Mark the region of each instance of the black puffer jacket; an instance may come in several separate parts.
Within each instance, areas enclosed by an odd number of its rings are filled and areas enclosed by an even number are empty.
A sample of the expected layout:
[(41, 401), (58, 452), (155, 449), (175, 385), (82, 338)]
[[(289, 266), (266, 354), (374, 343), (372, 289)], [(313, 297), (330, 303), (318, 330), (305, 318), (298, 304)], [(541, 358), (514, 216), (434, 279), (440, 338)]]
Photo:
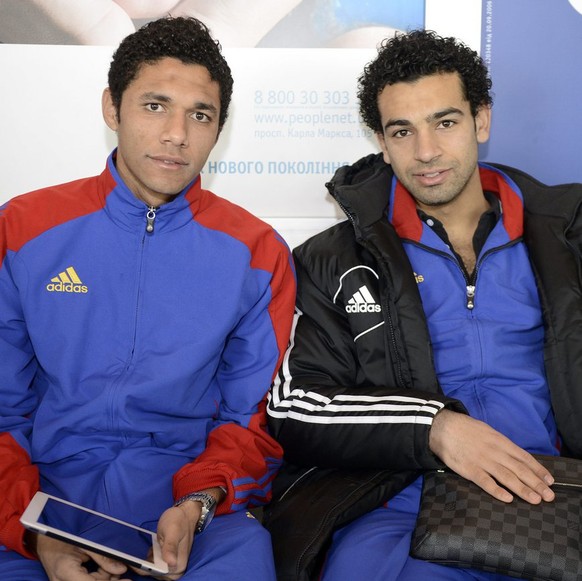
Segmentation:
[[(294, 253), (298, 277), (298, 317), (287, 358), (271, 394), (268, 411), (271, 430), (284, 447), (286, 462), (275, 483), (273, 504), (266, 511), (265, 522), (272, 535), (280, 581), (316, 579), (333, 530), (380, 505), (411, 482), (421, 470), (441, 465), (428, 448), (428, 435), (434, 414), (444, 406), (464, 412), (460, 402), (446, 398), (440, 390), (433, 365), (429, 336), (415, 277), (399, 237), (387, 219), (388, 188), (394, 175), (379, 155), (371, 155), (351, 166), (341, 167), (327, 187), (349, 219), (304, 242)], [(519, 170), (496, 165), (512, 179), (525, 197), (524, 236), (539, 289), (546, 329), (545, 360), (553, 407), (566, 454), (582, 458), (582, 302), (582, 185), (576, 184), (548, 187)], [(365, 405), (367, 420), (349, 422), (350, 414), (359, 415)], [(349, 305), (345, 298), (352, 296), (360, 301)]]

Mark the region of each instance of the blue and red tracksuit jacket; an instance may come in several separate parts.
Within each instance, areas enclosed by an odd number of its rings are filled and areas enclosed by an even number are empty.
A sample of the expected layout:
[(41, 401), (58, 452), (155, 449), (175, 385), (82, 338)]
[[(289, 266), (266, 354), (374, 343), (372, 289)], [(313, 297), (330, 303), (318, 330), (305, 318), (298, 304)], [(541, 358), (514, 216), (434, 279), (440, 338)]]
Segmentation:
[(478, 255), (474, 273), (469, 277), (463, 270), (448, 244), (418, 214), (414, 200), (396, 179), (392, 181), (389, 217), (400, 237), (414, 271), (429, 329), (435, 368), (441, 388), (446, 396), (462, 401), (472, 417), (482, 420), (531, 453), (556, 454), (560, 445), (555, 419), (553, 415), (543, 356), (544, 330), (540, 300), (526, 245), (523, 241), (523, 195), (510, 177), (492, 166), (480, 164), (480, 175), (483, 188), (498, 197), (502, 214)]
[[(392, 181), (389, 217), (400, 237), (414, 272), (429, 330), (435, 368), (441, 388), (446, 396), (461, 401), (472, 417), (483, 421), (523, 448), (534, 453), (552, 455), (558, 454), (560, 444), (558, 432), (552, 409), (543, 356), (544, 330), (540, 300), (527, 249), (523, 241), (523, 201), (521, 192), (508, 176), (491, 166), (480, 164), (480, 176), (483, 187), (498, 197), (502, 214), (478, 254), (474, 272), (470, 276), (463, 270), (449, 245), (431, 227), (430, 219), (420, 220), (413, 198), (396, 179)], [(386, 508), (416, 513), (420, 502), (422, 477), (389, 501)]]
[(118, 175), (112, 154), (102, 175), (34, 192), (12, 199), (0, 209), (0, 544), (26, 554), (19, 518), (37, 488), (142, 526), (154, 526), (161, 513), (184, 493), (222, 485), (228, 493), (218, 512), (236, 511), (269, 500), (272, 480), (281, 460), (282, 450), (266, 431), (264, 399), (288, 342), (295, 296), (295, 279), (288, 247), (270, 226), (233, 204), (203, 189), (199, 178), (173, 200), (150, 215), (154, 231), (146, 232), (148, 208), (132, 194)]

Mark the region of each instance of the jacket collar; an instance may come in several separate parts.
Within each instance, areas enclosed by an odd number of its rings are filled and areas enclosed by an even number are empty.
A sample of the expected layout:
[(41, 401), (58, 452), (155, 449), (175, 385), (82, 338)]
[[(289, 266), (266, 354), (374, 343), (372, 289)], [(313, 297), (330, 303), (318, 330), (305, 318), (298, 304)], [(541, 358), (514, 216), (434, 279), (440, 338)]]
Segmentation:
[[(381, 154), (373, 154), (361, 159), (353, 165), (339, 168), (331, 181), (327, 185), (329, 191), (352, 222), (357, 230), (368, 226), (388, 215), (402, 237), (418, 240), (422, 231), (422, 223), (417, 214), (414, 200), (394, 175), (391, 166), (385, 163)], [(491, 164), (480, 163), (479, 167), (483, 189), (493, 192), (499, 197), (502, 206), (504, 225), (511, 240), (523, 235), (523, 198), (520, 188), (506, 172)]]
[[(147, 222), (146, 217), (149, 208), (143, 201), (139, 200), (127, 186), (119, 174), (115, 165), (116, 149), (108, 157), (106, 168), (99, 178), (101, 195), (105, 198), (105, 210), (111, 219), (124, 229), (134, 231), (143, 228), (144, 233)], [(159, 207), (156, 211), (154, 230), (157, 233), (176, 229), (191, 221), (194, 213), (200, 204), (202, 193), (200, 176), (194, 180), (170, 202)]]
[(340, 167), (326, 186), (331, 194), (356, 227), (366, 227), (385, 216), (389, 200), (389, 190), (393, 175), (392, 168), (384, 162), (381, 154), (373, 154), (361, 159), (353, 165)]
[[(479, 170), (482, 187), (484, 191), (489, 191), (499, 199), (501, 208), (503, 223), (509, 240), (515, 240), (523, 235), (523, 198), (520, 190), (511, 178), (496, 168), (486, 164), (479, 164)], [(418, 214), (416, 205), (413, 198), (394, 176), (392, 180), (389, 208), (389, 218), (401, 238), (420, 241), (423, 230), (423, 224)]]

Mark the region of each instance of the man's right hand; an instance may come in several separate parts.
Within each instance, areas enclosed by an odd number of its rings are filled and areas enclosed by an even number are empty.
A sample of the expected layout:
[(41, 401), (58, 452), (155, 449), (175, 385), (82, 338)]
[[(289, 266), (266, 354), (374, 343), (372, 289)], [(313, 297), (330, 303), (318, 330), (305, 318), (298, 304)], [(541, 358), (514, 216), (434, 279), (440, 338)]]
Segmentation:
[(435, 416), (429, 438), (429, 447), (451, 470), (476, 484), (494, 497), (504, 502), (512, 502), (512, 492), (533, 505), (544, 501), (553, 501), (555, 494), (549, 487), (553, 482), (553, 476), (534, 457), (485, 423), (463, 414), (444, 409)]
[[(90, 552), (75, 546), (44, 535), (36, 535), (35, 549), (39, 559), (43, 566), (50, 581), (131, 581), (123, 576), (128, 569), (124, 564), (101, 555)], [(97, 571), (89, 573), (84, 564), (91, 560), (95, 561), (98, 567)]]

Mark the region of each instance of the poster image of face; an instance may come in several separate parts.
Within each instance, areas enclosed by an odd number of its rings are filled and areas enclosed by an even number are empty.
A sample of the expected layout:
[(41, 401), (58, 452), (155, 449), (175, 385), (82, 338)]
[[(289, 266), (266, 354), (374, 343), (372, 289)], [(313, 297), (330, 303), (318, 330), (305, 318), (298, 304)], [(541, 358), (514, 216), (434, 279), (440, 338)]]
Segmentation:
[(390, 36), (397, 30), (403, 30), (424, 26), (425, 0), (395, 0), (389, 3), (380, 0), (266, 0), (105, 0), (101, 2), (83, 3), (73, 0), (1, 0), (0, 5), (0, 42), (23, 44), (106, 45), (114, 45), (148, 21), (168, 15), (196, 17), (204, 22), (225, 48), (255, 47), (282, 48), (363, 48), (374, 47), (379, 39)]

